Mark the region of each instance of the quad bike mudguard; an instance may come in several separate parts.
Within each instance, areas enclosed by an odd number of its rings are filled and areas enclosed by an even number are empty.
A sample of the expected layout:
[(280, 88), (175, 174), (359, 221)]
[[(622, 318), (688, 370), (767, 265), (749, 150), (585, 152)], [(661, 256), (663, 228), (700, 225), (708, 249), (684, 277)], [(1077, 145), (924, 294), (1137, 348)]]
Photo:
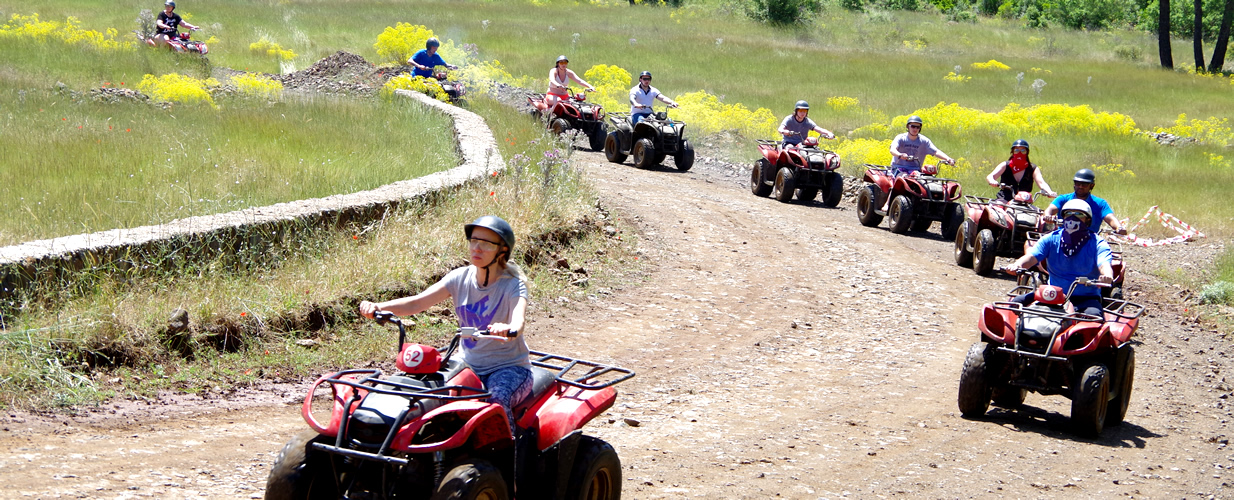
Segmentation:
[(616, 392), (611, 386), (596, 391), (570, 387), (550, 397), (535, 415), (538, 431), (537, 448), (541, 450), (547, 449), (612, 406), (616, 398)]

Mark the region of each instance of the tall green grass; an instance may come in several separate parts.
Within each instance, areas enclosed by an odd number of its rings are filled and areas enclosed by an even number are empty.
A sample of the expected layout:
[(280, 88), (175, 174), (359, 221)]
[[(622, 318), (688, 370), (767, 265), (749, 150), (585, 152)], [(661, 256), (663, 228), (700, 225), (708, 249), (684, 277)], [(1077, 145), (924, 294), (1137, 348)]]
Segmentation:
[[(455, 166), (458, 161), (448, 118), (402, 98), (391, 102), (368, 99), (290, 96), (278, 104), (221, 98), (219, 111), (206, 106), (174, 106), (167, 110), (140, 102), (101, 103), (81, 95), (74, 101), (69, 92), (32, 88), (0, 73), (0, 99), (10, 103), (0, 118), (0, 155), (7, 165), (0, 172), (0, 197), (8, 201), (0, 209), (0, 246), (56, 236), (159, 223), (182, 217), (224, 212), (248, 207), (363, 190)], [(117, 80), (113, 86), (134, 86), (135, 82)]]

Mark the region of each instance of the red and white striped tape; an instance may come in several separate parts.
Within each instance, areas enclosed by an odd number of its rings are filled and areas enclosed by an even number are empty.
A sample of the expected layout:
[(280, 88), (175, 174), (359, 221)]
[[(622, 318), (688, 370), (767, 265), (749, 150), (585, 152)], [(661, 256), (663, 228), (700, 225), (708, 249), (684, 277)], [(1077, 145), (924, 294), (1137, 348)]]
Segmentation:
[[(1184, 242), (1196, 238), (1204, 238), (1206, 235), (1174, 216), (1160, 210), (1158, 205), (1151, 206), (1144, 216), (1133, 226), (1129, 228), (1127, 236), (1109, 235), (1113, 239), (1121, 243), (1145, 247), (1158, 246)], [(1137, 237), (1135, 231), (1149, 222), (1154, 215), (1164, 228), (1173, 230), (1179, 234), (1173, 237), (1157, 240), (1150, 238)], [(1128, 219), (1122, 221), (1125, 226)]]

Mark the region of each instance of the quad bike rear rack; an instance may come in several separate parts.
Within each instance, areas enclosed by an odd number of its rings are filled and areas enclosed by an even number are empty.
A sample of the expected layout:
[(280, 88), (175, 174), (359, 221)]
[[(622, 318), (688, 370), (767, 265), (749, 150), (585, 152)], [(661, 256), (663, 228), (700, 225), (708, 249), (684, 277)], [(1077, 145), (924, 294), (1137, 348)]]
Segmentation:
[[(541, 352), (533, 350), (529, 352), (533, 357), (531, 365), (553, 371), (557, 381), (570, 386), (586, 390), (596, 390), (606, 388), (627, 380), (635, 376), (635, 371), (611, 365)], [(579, 370), (585, 370), (581, 375), (577, 375)]]

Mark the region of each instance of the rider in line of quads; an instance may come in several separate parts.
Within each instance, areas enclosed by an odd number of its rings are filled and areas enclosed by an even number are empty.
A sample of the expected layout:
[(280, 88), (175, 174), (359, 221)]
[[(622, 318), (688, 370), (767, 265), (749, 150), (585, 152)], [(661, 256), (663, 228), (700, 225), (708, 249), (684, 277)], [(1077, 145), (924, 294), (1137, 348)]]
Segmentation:
[(662, 94), (657, 88), (651, 86), (652, 76), (650, 71), (643, 71), (640, 75), (638, 84), (630, 90), (630, 101), (631, 105), (630, 118), (631, 125), (635, 125), (641, 120), (646, 118), (652, 114), (652, 106), (655, 100), (660, 100), (672, 108), (677, 108), (678, 104)]
[(1054, 222), (1057, 214), (1066, 203), (1073, 200), (1081, 200), (1087, 202), (1090, 209), (1092, 232), (1099, 234), (1102, 222), (1108, 223), (1115, 234), (1123, 235), (1127, 234), (1127, 230), (1115, 215), (1107, 201), (1092, 194), (1092, 190), (1095, 186), (1095, 173), (1090, 169), (1085, 168), (1077, 171), (1073, 178), (1074, 192), (1058, 196), (1045, 211), (1043, 219), (1047, 222)]
[[(1041, 168), (1036, 164), (1032, 163), (1029, 157), (1030, 148), (1027, 141), (1020, 139), (1014, 142), (1011, 148), (1011, 155), (1008, 160), (1000, 163), (986, 178), (988, 185), (999, 189), (995, 199), (1006, 202), (1013, 200), (1017, 192), (1032, 192), (1034, 182), (1051, 198), (1057, 197), (1057, 193), (1053, 191), (1045, 180)], [(1011, 188), (1000, 188), (1004, 185)]]
[[(1060, 227), (1041, 238), (1029, 252), (1003, 270), (1013, 275), (1019, 269), (1029, 269), (1044, 260), (1048, 260), (1050, 267), (1049, 284), (1066, 290), (1079, 277), (1083, 276), (1105, 284), (1113, 283), (1112, 252), (1108, 243), (1089, 229), (1093, 216), (1088, 204), (1082, 200), (1071, 200), (1063, 206)], [(1099, 288), (1085, 285), (1077, 286), (1069, 299), (1077, 312), (1103, 318), (1102, 296)], [(1011, 301), (1027, 305), (1033, 298), (1033, 292), (1014, 297)]]
[[(892, 176), (896, 177), (920, 171), (926, 156), (931, 155), (938, 157), (945, 163), (954, 166), (955, 160), (950, 157), (936, 147), (928, 137), (920, 134), (923, 122), (919, 116), (913, 114), (906, 123), (907, 132), (897, 135), (891, 142), (889, 150), (892, 156), (892, 160), (889, 171)], [(887, 211), (890, 205), (891, 197), (888, 197), (882, 210)]]
[(574, 71), (567, 68), (569, 61), (565, 55), (560, 55), (557, 59), (554, 68), (550, 70), (548, 91), (546, 92), (544, 102), (546, 106), (546, 110), (550, 112), (555, 108), (559, 100), (570, 98), (568, 87), (571, 80), (576, 82), (583, 86), (589, 91), (594, 92), (596, 89), (577, 75)]
[(437, 38), (433, 37), (427, 40), (425, 48), (418, 51), (407, 61), (409, 65), (413, 66), (413, 76), (428, 78), (434, 78), (433, 69), (438, 66), (442, 66), (455, 71), (458, 67), (445, 62), (443, 58), (437, 53), (440, 46), (440, 42)]
[(164, 9), (157, 17), (155, 25), (156, 31), (155, 36), (146, 42), (151, 46), (155, 46), (162, 44), (169, 46), (180, 52), (184, 52), (186, 50), (181, 46), (171, 43), (173, 39), (178, 36), (178, 27), (181, 25), (191, 30), (198, 30), (200, 28), (183, 20), (181, 16), (175, 13), (176, 3), (172, 0), (165, 0)]
[(812, 131), (818, 132), (825, 139), (835, 139), (835, 134), (819, 126), (808, 117), (810, 107), (807, 101), (800, 100), (796, 102), (794, 113), (784, 118), (777, 131), (783, 136), (782, 147), (800, 144), (808, 135)]

